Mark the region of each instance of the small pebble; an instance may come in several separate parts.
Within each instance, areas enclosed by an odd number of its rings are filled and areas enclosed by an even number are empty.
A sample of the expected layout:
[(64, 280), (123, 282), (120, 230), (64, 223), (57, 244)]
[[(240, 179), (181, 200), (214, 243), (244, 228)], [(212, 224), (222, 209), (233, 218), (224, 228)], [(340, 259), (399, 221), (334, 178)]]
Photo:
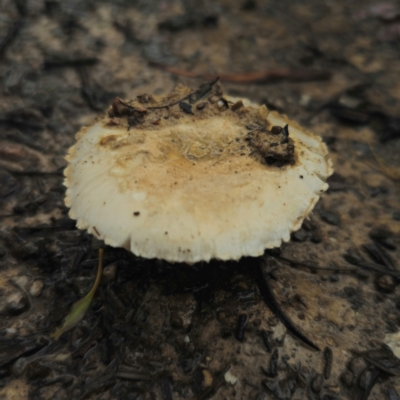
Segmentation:
[(225, 381), (228, 383), (232, 385), (235, 385), (237, 382), (238, 378), (231, 373), (229, 369), (225, 374), (224, 377)]
[(340, 387), (336, 385), (329, 385), (328, 387), (327, 385), (327, 390), (332, 393), (339, 393), (340, 391)]
[(14, 315), (18, 315), (22, 313), (27, 309), (28, 303), (26, 297), (23, 293), (19, 292), (15, 292), (7, 296), (6, 301), (6, 310), (9, 314)]
[(44, 287), (44, 285), (43, 281), (39, 280), (35, 280), (32, 284), (30, 288), (29, 292), (32, 296), (37, 297), (41, 294)]
[(12, 278), (12, 282), (24, 289), (26, 288), (29, 282), (29, 277), (27, 276), (20, 276)]
[(17, 329), (15, 328), (7, 328), (4, 330), (5, 334), (4, 336), (7, 338), (11, 338), (15, 336), (17, 333)]
[(67, 353), (60, 353), (62, 354), (57, 354), (55, 357), (55, 361), (61, 363), (68, 363), (71, 357), (71, 354)]
[(384, 292), (389, 293), (393, 293), (397, 285), (394, 278), (392, 276), (388, 275), (381, 275), (381, 276), (377, 278), (375, 282), (378, 289)]

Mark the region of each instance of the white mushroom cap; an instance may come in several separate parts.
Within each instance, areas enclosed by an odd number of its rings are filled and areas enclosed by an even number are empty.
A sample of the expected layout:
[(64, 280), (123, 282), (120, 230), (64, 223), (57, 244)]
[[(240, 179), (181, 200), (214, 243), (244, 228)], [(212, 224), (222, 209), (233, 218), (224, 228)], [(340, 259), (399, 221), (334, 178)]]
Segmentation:
[[(112, 120), (107, 116), (80, 131), (77, 136), (77, 142), (69, 151), (67, 158), (69, 164), (65, 171), (67, 191), (66, 204), (71, 208), (70, 217), (77, 220), (78, 228), (85, 229), (111, 246), (123, 247), (142, 257), (163, 259), (172, 262), (189, 262), (208, 261), (213, 258), (224, 260), (236, 260), (244, 256), (261, 256), (266, 248), (279, 247), (282, 241), (289, 241), (291, 232), (298, 229), (328, 186), (325, 181), (332, 172), (331, 162), (327, 157), (327, 149), (320, 138), (308, 132), (286, 117), (267, 110), (265, 106), (228, 108), (225, 99), (221, 110), (222, 91), (217, 83), (202, 105), (174, 105), (168, 109), (156, 107), (188, 94), (188, 88), (180, 87), (167, 97), (146, 99), (148, 104), (133, 102), (136, 125), (127, 130), (127, 116)], [(294, 147), (294, 154), (291, 160), (270, 165), (264, 161), (256, 140), (249, 140), (249, 124), (253, 121), (266, 127), (289, 125), (290, 142)], [(126, 102), (118, 104), (127, 113)], [(114, 111), (108, 111), (111, 115), (119, 110), (114, 103)]]

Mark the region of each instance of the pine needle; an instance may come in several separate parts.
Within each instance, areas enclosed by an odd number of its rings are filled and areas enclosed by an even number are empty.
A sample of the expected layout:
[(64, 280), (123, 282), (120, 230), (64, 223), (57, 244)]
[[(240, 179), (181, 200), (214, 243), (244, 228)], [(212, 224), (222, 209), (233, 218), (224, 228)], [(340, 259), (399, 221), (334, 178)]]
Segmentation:
[(99, 261), (97, 275), (94, 283), (92, 288), (88, 294), (83, 298), (77, 302), (72, 305), (67, 316), (66, 317), (62, 326), (56, 329), (50, 336), (52, 338), (57, 339), (64, 333), (72, 329), (82, 320), (86, 313), (90, 305), (96, 291), (99, 285), (102, 274), (103, 264), (103, 250), (101, 247), (99, 250)]

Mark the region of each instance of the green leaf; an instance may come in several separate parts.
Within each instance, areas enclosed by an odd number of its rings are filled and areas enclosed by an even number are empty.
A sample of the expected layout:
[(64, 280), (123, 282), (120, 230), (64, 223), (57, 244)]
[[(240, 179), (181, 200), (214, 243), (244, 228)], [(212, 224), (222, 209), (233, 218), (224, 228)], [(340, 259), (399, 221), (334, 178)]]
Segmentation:
[(102, 273), (103, 265), (103, 250), (101, 247), (99, 250), (99, 261), (97, 275), (93, 286), (89, 293), (83, 298), (77, 302), (72, 305), (67, 316), (66, 317), (62, 326), (56, 329), (50, 336), (52, 338), (57, 339), (64, 333), (72, 329), (82, 320), (86, 313), (90, 305), (94, 295), (99, 285)]

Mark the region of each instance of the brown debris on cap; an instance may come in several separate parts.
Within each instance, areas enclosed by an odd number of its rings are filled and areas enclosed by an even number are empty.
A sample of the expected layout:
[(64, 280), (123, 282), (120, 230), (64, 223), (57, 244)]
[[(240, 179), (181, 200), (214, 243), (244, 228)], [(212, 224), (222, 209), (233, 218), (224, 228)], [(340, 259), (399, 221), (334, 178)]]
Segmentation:
[[(250, 105), (245, 98), (238, 107), (238, 100), (224, 96), (219, 82), (215, 80), (193, 91), (181, 84), (168, 96), (139, 95), (135, 100), (127, 102), (117, 98), (105, 117), (77, 133), (77, 142), (69, 151), (67, 158), (69, 164), (65, 171), (66, 203), (79, 228), (87, 230), (110, 245), (125, 248), (142, 257), (163, 259), (172, 262), (189, 262), (208, 261), (213, 258), (224, 260), (262, 255), (265, 249), (279, 246), (282, 241), (289, 241), (291, 231), (299, 229), (304, 218), (311, 212), (322, 192), (327, 189), (326, 179), (332, 172), (332, 165), (327, 156), (327, 150), (320, 138), (308, 132), (286, 117), (270, 111), (264, 106)], [(118, 118), (119, 124), (110, 124), (110, 118)]]

